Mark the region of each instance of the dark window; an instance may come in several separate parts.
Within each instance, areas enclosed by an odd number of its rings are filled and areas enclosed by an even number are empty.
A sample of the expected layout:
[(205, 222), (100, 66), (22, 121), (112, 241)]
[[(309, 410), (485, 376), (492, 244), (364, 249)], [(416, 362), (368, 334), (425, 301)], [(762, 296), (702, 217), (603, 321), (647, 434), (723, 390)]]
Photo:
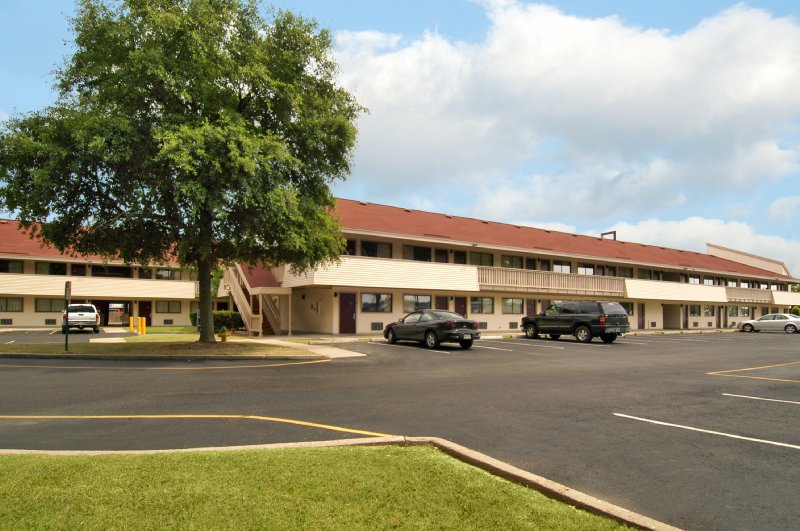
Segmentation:
[(414, 323), (415, 323), (419, 321), (422, 314), (418, 313), (413, 313), (404, 318), (403, 322), (407, 324)]
[(544, 271), (551, 271), (551, 265), (550, 260), (540, 260), (540, 265), (539, 270)]
[(0, 312), (23, 312), (23, 298), (0, 297)]
[(181, 280), (181, 271), (178, 269), (158, 268), (156, 272), (155, 278), (163, 280)]
[(579, 303), (579, 313), (584, 314), (598, 313), (598, 307), (597, 303), (585, 301)]
[(403, 246), (403, 258), (407, 260), (422, 261), (431, 262), (431, 248), (427, 247), (409, 246), (405, 245), (407, 246)]
[(361, 312), (381, 312), (390, 313), (392, 310), (392, 294), (361, 293)]
[(453, 258), (453, 263), (456, 264), (465, 264), (467, 263), (466, 258), (466, 252), (464, 251), (454, 251)]
[(86, 273), (87, 269), (85, 264), (72, 264), (71, 267), (71, 275), (74, 276), (86, 276)]
[(363, 256), (385, 258), (392, 258), (392, 244), (384, 242), (361, 241), (361, 255)]
[(63, 311), (64, 307), (64, 299), (45, 299), (35, 298), (35, 312), (59, 312)]
[(501, 255), (501, 267), (508, 268), (513, 268), (522, 269), (523, 265), (523, 260), (521, 256)]
[(448, 251), (444, 249), (435, 249), (435, 262), (442, 263), (447, 263), (448, 261)]
[(181, 301), (156, 301), (156, 313), (181, 313)]
[(493, 303), (494, 299), (490, 297), (471, 297), (470, 305), (471, 307), (471, 312), (474, 314), (490, 314), (494, 313), (493, 307)]
[(345, 254), (351, 256), (357, 255), (356, 254), (356, 241), (354, 240), (349, 239), (346, 241)]
[(132, 278), (132, 268), (127, 266), (94, 265), (92, 269), (92, 276), (97, 277), (124, 278)]
[(431, 309), (431, 295), (404, 295), (403, 310), (406, 312), (412, 312), (416, 310)]
[(561, 314), (578, 314), (578, 303), (574, 302), (564, 302), (561, 306)]
[(502, 313), (507, 314), (523, 314), (523, 298), (502, 298)]
[(0, 260), (0, 273), (23, 273), (23, 262), (16, 260)]
[(652, 278), (652, 271), (644, 269), (639, 269), (638, 272), (638, 278), (644, 280), (651, 280)]
[(470, 264), (478, 266), (486, 266), (490, 267), (493, 266), (493, 255), (489, 253), (475, 252), (470, 252)]
[(35, 266), (35, 270), (36, 274), (49, 275), (66, 275), (67, 264), (63, 263), (58, 263), (38, 262)]
[(536, 259), (532, 258), (526, 258), (525, 261), (525, 269), (530, 270), (535, 270), (536, 268)]

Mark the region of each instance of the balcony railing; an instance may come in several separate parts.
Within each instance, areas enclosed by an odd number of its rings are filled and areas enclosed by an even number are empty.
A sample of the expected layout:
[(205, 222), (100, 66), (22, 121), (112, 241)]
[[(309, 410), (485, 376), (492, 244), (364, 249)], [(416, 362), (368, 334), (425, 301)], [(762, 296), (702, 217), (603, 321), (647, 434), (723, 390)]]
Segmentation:
[(480, 288), (486, 290), (511, 291), (583, 295), (624, 296), (624, 278), (580, 275), (550, 272), (488, 267), (478, 267)]
[(732, 302), (746, 302), (770, 304), (773, 304), (773, 296), (772, 291), (768, 290), (748, 288), (730, 287), (726, 287), (726, 292), (728, 300)]

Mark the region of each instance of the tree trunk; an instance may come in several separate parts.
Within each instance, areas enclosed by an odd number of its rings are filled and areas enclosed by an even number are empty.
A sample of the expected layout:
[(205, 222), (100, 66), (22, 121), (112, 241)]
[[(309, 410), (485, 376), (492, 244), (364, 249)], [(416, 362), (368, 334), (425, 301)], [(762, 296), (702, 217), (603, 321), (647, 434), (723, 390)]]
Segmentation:
[(216, 343), (214, 332), (212, 303), (213, 297), (211, 291), (211, 281), (212, 265), (210, 260), (206, 258), (202, 258), (197, 261), (200, 297), (199, 299), (200, 337), (199, 342), (204, 343)]

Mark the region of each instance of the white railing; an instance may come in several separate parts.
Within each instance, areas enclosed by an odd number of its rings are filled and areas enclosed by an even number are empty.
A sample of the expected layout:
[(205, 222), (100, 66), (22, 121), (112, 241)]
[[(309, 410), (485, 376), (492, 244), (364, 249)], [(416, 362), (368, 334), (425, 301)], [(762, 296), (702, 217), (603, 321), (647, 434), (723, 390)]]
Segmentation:
[(506, 268), (486, 267), (482, 266), (478, 268), (480, 285), (482, 289), (496, 290), (550, 292), (554, 293), (620, 296), (624, 296), (624, 278), (582, 275)]
[(281, 331), (280, 311), (270, 295), (261, 294), (260, 298), (262, 314), (266, 319), (275, 334), (280, 335)]
[(236, 268), (227, 268), (224, 274), (224, 279), (230, 289), (231, 295), (241, 315), (245, 327), (249, 334), (255, 333), (261, 336), (261, 315), (254, 315), (252, 309), (250, 302), (249, 290), (245, 279), (236, 266)]
[(773, 304), (773, 296), (772, 291), (768, 290), (750, 288), (730, 287), (726, 287), (726, 292), (728, 300), (732, 302), (749, 302), (769, 304)]

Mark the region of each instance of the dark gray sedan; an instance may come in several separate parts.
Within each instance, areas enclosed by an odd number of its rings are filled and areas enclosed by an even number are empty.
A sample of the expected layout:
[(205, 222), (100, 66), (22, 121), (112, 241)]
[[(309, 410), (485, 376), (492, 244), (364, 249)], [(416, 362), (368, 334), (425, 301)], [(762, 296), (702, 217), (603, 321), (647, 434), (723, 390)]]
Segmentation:
[(444, 342), (456, 342), (464, 349), (469, 349), (475, 339), (479, 339), (478, 323), (453, 312), (442, 310), (420, 310), (408, 314), (397, 321), (386, 326), (383, 336), (392, 344), (400, 340), (411, 340), (420, 342), (429, 348), (435, 348)]
[(742, 321), (739, 325), (740, 330), (747, 332), (774, 331), (779, 332), (784, 332), (792, 334), (797, 333), (800, 328), (800, 317), (790, 314), (775, 313), (777, 314), (767, 314), (757, 319), (753, 320)]

